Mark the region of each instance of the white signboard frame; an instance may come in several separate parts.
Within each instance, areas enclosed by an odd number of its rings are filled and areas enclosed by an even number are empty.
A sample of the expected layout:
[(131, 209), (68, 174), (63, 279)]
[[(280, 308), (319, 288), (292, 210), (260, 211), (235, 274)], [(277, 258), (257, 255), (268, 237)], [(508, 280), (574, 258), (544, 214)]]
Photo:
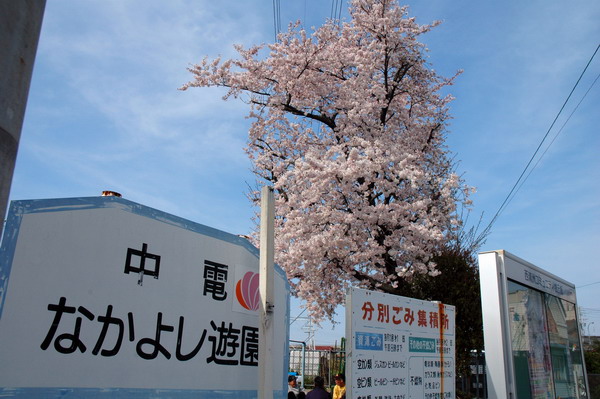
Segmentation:
[(347, 371), (347, 393), (349, 399), (385, 398), (396, 399), (455, 398), (455, 307), (449, 305), (359, 289), (351, 288), (347, 296), (346, 303)]
[[(20, 201), (12, 202), (0, 252), (0, 394), (4, 397), (55, 398), (66, 396), (99, 398), (144, 397), (217, 399), (224, 398), (256, 398), (258, 386), (258, 287), (259, 251), (245, 239), (117, 197), (90, 197)], [(276, 266), (274, 321), (287, 327), (276, 331), (272, 350), (274, 363), (273, 392), (282, 398), (287, 391), (289, 317), (289, 286), (284, 272)]]
[[(518, 398), (517, 382), (513, 352), (514, 348), (511, 335), (511, 318), (522, 320), (528, 317), (527, 309), (533, 309), (534, 299), (528, 299), (528, 307), (518, 304), (509, 304), (510, 286), (512, 281), (522, 287), (566, 301), (573, 305), (577, 320), (579, 321), (575, 285), (504, 250), (497, 250), (479, 253), (480, 284), (484, 334), (488, 398), (493, 399)], [(550, 349), (533, 351), (534, 355), (546, 359), (551, 358)], [(526, 343), (531, 340), (530, 335), (545, 339), (541, 333), (533, 332), (525, 335), (519, 340)], [(529, 317), (543, 324), (543, 309), (540, 313)], [(585, 390), (589, 392), (584, 361), (582, 365)], [(578, 348), (582, 348), (580, 325), (575, 322), (579, 337)], [(551, 394), (547, 391), (543, 396)], [(548, 378), (552, 378), (550, 371)], [(546, 385), (553, 385), (545, 381)], [(536, 382), (528, 382), (532, 385)]]

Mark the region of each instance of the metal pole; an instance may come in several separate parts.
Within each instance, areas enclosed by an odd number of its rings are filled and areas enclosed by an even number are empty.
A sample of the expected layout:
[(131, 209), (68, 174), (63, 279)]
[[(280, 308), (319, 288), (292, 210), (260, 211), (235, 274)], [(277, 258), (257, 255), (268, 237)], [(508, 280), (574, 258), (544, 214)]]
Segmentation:
[(306, 377), (305, 374), (306, 354), (306, 344), (304, 341), (302, 344), (302, 366), (301, 368), (302, 376), (301, 387), (303, 391), (305, 388), (305, 381)]
[(480, 391), (480, 353), (477, 349), (475, 352), (476, 360), (476, 383), (477, 388), (476, 392), (477, 398), (481, 398)]
[(273, 334), (273, 309), (274, 305), (273, 290), (274, 268), (274, 220), (275, 216), (274, 207), (274, 196), (272, 187), (264, 186), (261, 191), (260, 245), (260, 282), (259, 286), (261, 302), (259, 312), (260, 316), (259, 327), (259, 399), (273, 399), (273, 365), (272, 356)]
[(331, 387), (331, 381), (332, 377), (331, 373), (332, 363), (332, 352), (330, 349), (328, 352), (328, 383)]
[(304, 389), (305, 385), (305, 365), (306, 359), (305, 361), (306, 351), (306, 342), (302, 341), (289, 340), (289, 342), (293, 342), (302, 344), (301, 359), (301, 373), (302, 377), (300, 385), (302, 392)]

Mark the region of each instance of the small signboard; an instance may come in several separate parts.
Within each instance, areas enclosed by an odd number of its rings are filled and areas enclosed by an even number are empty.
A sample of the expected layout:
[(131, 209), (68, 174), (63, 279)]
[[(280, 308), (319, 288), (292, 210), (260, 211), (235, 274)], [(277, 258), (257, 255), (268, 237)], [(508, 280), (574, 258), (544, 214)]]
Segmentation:
[(346, 298), (346, 334), (348, 338), (347, 365), (349, 399), (373, 399), (377, 398), (394, 399), (438, 399), (455, 397), (455, 310), (453, 306), (392, 295), (352, 288)]
[[(256, 398), (258, 388), (259, 252), (245, 239), (116, 197), (94, 197), (27, 201), (16, 201), (12, 203), (0, 253), (0, 396), (36, 398), (80, 397), (99, 398), (129, 397), (194, 398)], [(287, 345), (288, 329), (284, 328), (275, 332), (273, 351), (275, 370), (273, 391), (281, 397), (286, 393)], [(288, 285), (284, 272), (276, 267), (274, 319), (287, 327), (289, 318)]]

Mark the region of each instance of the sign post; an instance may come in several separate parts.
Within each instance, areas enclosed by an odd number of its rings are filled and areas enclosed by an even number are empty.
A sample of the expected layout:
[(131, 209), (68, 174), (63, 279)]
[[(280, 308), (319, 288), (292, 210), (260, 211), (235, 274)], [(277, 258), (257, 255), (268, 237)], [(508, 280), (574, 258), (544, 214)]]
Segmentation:
[(260, 302), (259, 357), (259, 398), (269, 399), (273, 398), (272, 382), (273, 374), (273, 355), (272, 351), (273, 339), (273, 311), (275, 306), (273, 292), (274, 248), (274, 197), (272, 188), (264, 186), (261, 192), (260, 246)]

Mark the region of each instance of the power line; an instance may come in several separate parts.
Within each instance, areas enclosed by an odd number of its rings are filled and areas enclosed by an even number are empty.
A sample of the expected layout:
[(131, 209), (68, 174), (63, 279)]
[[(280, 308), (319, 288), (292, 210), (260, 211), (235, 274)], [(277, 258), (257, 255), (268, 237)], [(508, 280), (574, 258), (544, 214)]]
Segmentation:
[(342, 10), (343, 0), (332, 0), (331, 7), (330, 18), (333, 22), (337, 20), (339, 24), (341, 18), (341, 14)]
[(581, 310), (587, 313), (587, 312), (596, 313), (600, 313), (600, 309), (591, 308), (581, 307), (580, 308)]
[(573, 115), (577, 110), (583, 101), (587, 96), (600, 77), (599, 73), (586, 92), (572, 111), (561, 127), (555, 135), (544, 151), (540, 156), (525, 178), (523, 180), (519, 186), (510, 200), (507, 202), (507, 207), (527, 180), (533, 171), (537, 166), (548, 150), (562, 131)]
[(506, 197), (486, 228), (482, 231), (482, 236), (488, 233), (492, 226), (506, 206), (513, 195), (517, 187), (523, 178), (541, 147), (548, 136), (572, 95), (592, 61), (600, 48), (600, 44), (599, 44), (592, 55), (563, 104), (543, 138), (517, 180)]
[(596, 282), (583, 285), (576, 287), (577, 288), (581, 288), (597, 284), (600, 284), (600, 281)]
[(334, 20), (334, 7), (336, 7), (337, 0), (332, 0), (331, 4), (330, 19)]
[(513, 193), (531, 164), (540, 149), (557, 120), (561, 114), (572, 95), (586, 71), (599, 49), (600, 45), (598, 46), (588, 62), (568, 96), (559, 111), (540, 143), (519, 177), (500, 207), (492, 219), (488, 226), (484, 231), (489, 230), (495, 221), (501, 213), (505, 208), (507, 204)]
[(278, 36), (281, 30), (281, 13), (280, 0), (273, 0), (272, 5), (273, 3), (273, 10), (274, 26), (275, 40), (277, 41)]
[(291, 325), (307, 310), (307, 308), (304, 308), (302, 312), (297, 316), (296, 317), (290, 324)]
[(302, 19), (303, 27), (305, 28), (307, 27), (306, 22), (307, 4), (307, 0), (304, 0), (303, 21)]

